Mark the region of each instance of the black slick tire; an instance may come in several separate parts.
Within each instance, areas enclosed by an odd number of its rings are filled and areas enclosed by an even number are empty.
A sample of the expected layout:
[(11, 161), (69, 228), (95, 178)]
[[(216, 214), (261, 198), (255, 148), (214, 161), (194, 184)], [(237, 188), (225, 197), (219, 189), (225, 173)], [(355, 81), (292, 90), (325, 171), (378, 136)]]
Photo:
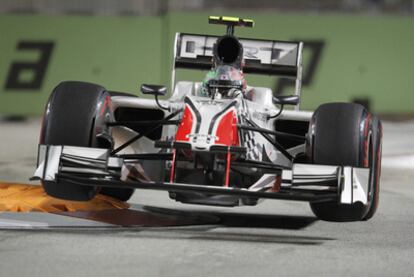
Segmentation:
[(310, 204), (313, 213), (320, 219), (328, 221), (335, 221), (339, 222), (350, 221), (367, 220), (373, 216), (377, 208), (379, 199), (379, 186), (381, 155), (381, 147), (382, 129), (380, 120), (372, 115), (362, 105), (347, 103), (328, 103), (320, 106), (315, 112), (311, 120), (309, 129), (308, 152), (310, 159), (314, 164), (362, 167), (367, 167), (370, 169), (369, 178), (368, 205), (364, 205), (358, 202), (350, 205), (341, 204), (336, 201), (328, 202), (318, 202)]
[[(53, 91), (49, 99), (43, 119), (42, 128), (40, 136), (40, 144), (55, 145), (66, 145), (86, 147), (92, 147), (107, 148), (111, 147), (111, 143), (107, 141), (97, 140), (98, 135), (103, 135), (108, 138), (110, 137), (110, 130), (106, 127), (105, 122), (113, 119), (113, 114), (110, 96), (105, 88), (98, 85), (84, 82), (67, 81), (59, 84)], [(86, 186), (78, 185), (58, 180), (56, 181), (42, 181), (42, 184), (47, 194), (51, 196), (63, 199), (78, 201), (86, 201), (91, 199), (99, 192), (125, 201), (131, 197), (133, 189), (102, 189), (98, 186)]]

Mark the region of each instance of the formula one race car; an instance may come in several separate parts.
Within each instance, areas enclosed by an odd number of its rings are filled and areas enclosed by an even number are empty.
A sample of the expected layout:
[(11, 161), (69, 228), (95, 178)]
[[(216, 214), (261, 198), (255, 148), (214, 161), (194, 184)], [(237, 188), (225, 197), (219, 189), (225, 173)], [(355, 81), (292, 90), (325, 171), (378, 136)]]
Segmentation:
[[(222, 206), (256, 205), (261, 198), (308, 201), (314, 214), (320, 219), (334, 221), (368, 220), (374, 215), (378, 204), (381, 161), (382, 126), (380, 120), (360, 105), (348, 103), (324, 103), (313, 113), (299, 110), (303, 43), (282, 41), (238, 38), (234, 35), (235, 26), (253, 27), (253, 20), (211, 16), (208, 23), (227, 25), (226, 35), (220, 36), (176, 33), (172, 74), (173, 92), (168, 100), (158, 99), (168, 92), (164, 86), (142, 84), (141, 89), (143, 94), (153, 95), (154, 99), (144, 99), (131, 94), (108, 91), (99, 85), (72, 81), (60, 83), (54, 90), (46, 107), (41, 131), (37, 169), (34, 176), (40, 179), (46, 192), (51, 196), (71, 200), (86, 201), (101, 193), (127, 201), (135, 189), (148, 189), (169, 191), (169, 197), (183, 203)], [(247, 86), (243, 73), (289, 77), (296, 79), (294, 95), (274, 96), (270, 88)], [(175, 81), (176, 69), (206, 70), (207, 74), (203, 82)], [(294, 109), (283, 109), (290, 104)]]

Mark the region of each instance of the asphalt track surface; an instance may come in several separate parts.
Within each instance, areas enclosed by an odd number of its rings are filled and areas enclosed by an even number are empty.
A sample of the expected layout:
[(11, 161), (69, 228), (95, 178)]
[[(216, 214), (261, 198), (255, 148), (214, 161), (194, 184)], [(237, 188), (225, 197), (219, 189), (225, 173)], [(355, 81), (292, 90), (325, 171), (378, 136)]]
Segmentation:
[[(397, 123), (385, 122), (384, 127), (383, 161), (380, 206), (374, 218), (367, 222), (343, 223), (330, 223), (317, 220), (312, 214), (307, 203), (268, 200), (255, 207), (221, 208), (185, 205), (170, 201), (165, 192), (136, 191), (131, 202), (191, 213), (195, 210), (201, 214), (218, 216), (221, 220), (219, 224), (161, 228), (80, 228), (72, 227), (49, 230), (0, 230), (0, 276), (305, 276), (414, 276), (414, 122)], [(0, 122), (0, 181), (27, 182), (34, 169), (40, 120), (33, 119), (27, 122), (19, 123)]]

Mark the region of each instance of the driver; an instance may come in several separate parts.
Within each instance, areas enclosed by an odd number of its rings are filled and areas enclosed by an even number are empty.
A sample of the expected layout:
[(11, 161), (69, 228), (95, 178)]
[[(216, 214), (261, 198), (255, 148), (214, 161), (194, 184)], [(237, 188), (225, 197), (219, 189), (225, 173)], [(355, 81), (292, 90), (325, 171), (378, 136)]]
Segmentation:
[(242, 71), (230, 65), (219, 65), (215, 68), (208, 72), (202, 84), (201, 94), (202, 96), (211, 97), (211, 96), (215, 97), (217, 96), (223, 98), (235, 98), (240, 96), (244, 96), (246, 88), (246, 82)]

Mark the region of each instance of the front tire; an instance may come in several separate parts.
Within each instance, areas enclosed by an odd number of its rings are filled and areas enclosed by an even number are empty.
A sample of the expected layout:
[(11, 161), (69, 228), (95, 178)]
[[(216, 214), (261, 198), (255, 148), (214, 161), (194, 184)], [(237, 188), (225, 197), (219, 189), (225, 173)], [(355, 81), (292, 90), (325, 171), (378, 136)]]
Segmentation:
[[(98, 85), (83, 82), (67, 81), (59, 84), (53, 91), (49, 99), (44, 116), (40, 138), (40, 144), (53, 145), (66, 145), (88, 147), (110, 148), (112, 143), (107, 139), (111, 137), (110, 130), (105, 123), (114, 119), (110, 95), (105, 88)], [(63, 199), (79, 201), (86, 201), (91, 199), (99, 192), (119, 199), (125, 201), (129, 199), (133, 193), (133, 189), (118, 189), (106, 188), (100, 189), (99, 186), (85, 186), (77, 185), (57, 180), (55, 181), (43, 181), (42, 184), (47, 194), (51, 196)]]
[(368, 204), (364, 205), (358, 202), (350, 205), (341, 204), (336, 201), (312, 203), (310, 205), (313, 212), (319, 219), (330, 221), (350, 221), (367, 220), (373, 216), (378, 206), (379, 194), (379, 181), (380, 175), (382, 128), (379, 119), (372, 115), (362, 106), (357, 104), (343, 103), (329, 103), (320, 106), (315, 112), (310, 123), (309, 132), (309, 145), (308, 154), (311, 160), (315, 164), (361, 167), (366, 167), (370, 168), (369, 179)]

